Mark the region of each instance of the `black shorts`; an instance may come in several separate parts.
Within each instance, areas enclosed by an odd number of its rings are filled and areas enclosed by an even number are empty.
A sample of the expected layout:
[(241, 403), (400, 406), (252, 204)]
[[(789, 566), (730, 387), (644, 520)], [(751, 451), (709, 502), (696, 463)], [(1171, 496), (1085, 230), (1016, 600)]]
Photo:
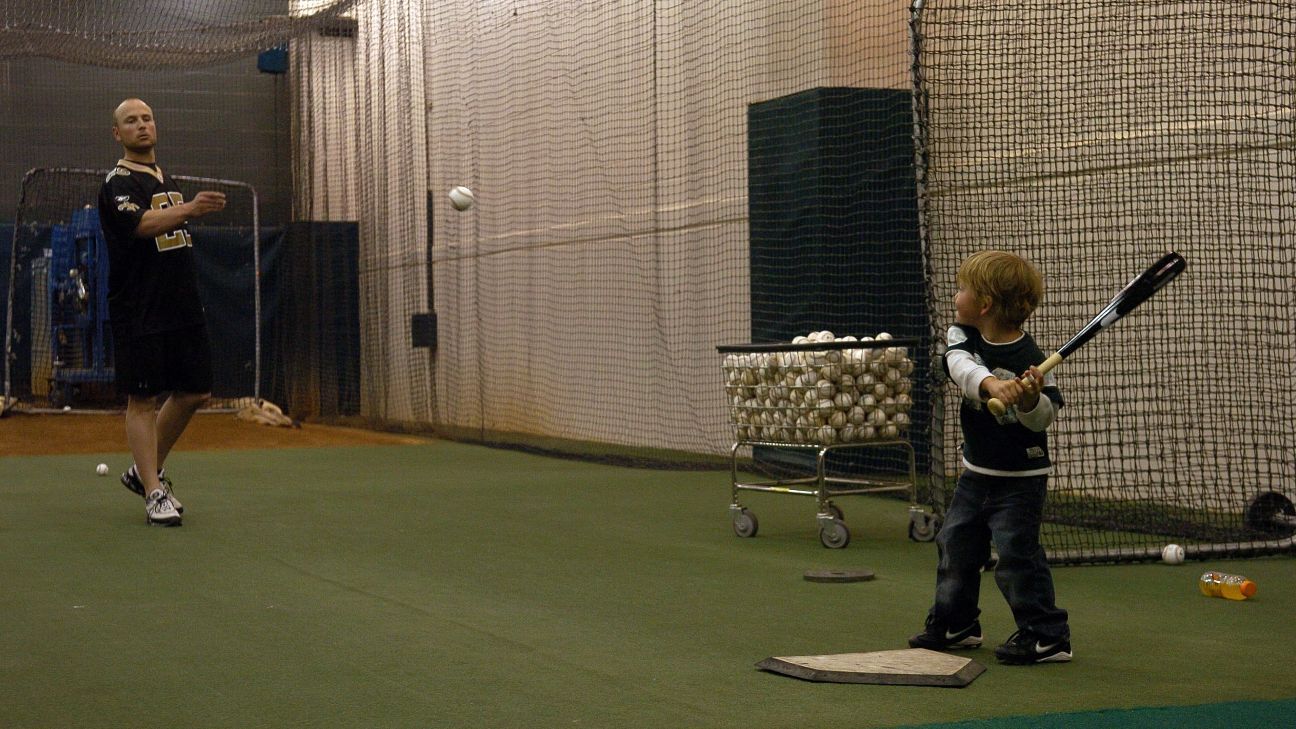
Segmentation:
[(115, 380), (118, 392), (133, 395), (157, 395), (164, 392), (209, 393), (213, 384), (212, 354), (206, 326), (201, 324), (186, 328), (132, 338), (114, 336)]

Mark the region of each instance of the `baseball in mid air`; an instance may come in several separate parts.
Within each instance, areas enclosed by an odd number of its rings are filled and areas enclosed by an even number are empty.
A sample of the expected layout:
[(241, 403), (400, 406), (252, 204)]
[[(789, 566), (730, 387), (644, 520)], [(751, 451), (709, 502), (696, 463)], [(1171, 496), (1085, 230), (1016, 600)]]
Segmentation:
[(452, 205), (456, 210), (463, 211), (472, 207), (475, 202), (475, 196), (472, 190), (465, 186), (456, 186), (449, 191), (448, 195)]
[(105, 476), (109, 474), (109, 469), (108, 465), (104, 463), (97, 464), (96, 471), (97, 475), (101, 476)]

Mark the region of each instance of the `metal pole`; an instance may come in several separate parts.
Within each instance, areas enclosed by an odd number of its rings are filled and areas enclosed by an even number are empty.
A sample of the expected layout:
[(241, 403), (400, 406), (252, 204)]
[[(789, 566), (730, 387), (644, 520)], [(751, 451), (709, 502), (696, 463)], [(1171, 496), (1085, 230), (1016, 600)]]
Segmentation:
[(261, 278), (260, 261), (259, 208), (259, 197), (254, 187), (247, 183), (225, 179), (188, 176), (175, 176), (174, 180), (189, 182), (218, 184), (248, 189), (252, 198), (252, 217), (254, 281), (254, 367), (253, 400), (260, 403), (260, 391), (262, 364)]

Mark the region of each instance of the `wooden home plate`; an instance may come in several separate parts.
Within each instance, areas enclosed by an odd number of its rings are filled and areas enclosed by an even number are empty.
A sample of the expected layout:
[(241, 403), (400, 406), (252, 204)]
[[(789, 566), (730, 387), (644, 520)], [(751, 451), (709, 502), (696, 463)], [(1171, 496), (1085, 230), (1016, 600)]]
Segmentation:
[(925, 649), (905, 649), (888, 651), (807, 656), (769, 657), (755, 664), (763, 670), (812, 681), (821, 682), (958, 687), (965, 687), (986, 670), (984, 666), (970, 659)]

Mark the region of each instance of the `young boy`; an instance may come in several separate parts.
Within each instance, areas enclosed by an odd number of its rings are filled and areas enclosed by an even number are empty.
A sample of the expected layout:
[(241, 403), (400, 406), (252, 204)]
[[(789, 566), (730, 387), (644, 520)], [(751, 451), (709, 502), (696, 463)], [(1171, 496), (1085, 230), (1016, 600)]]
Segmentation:
[[(1072, 657), (1066, 611), (1056, 606), (1052, 576), (1039, 538), (1048, 475), (1052, 470), (1045, 431), (1064, 404), (1052, 374), (1043, 377), (1036, 366), (1045, 356), (1022, 326), (1041, 300), (1043, 285), (1040, 274), (1020, 256), (1000, 251), (982, 251), (967, 258), (958, 271), (955, 324), (948, 329), (944, 369), (962, 391), (963, 468), (937, 540), (939, 560), (935, 601), (927, 617), (925, 630), (909, 639), (910, 647), (943, 650), (979, 647), (983, 641), (978, 608), (981, 568), (988, 562), (992, 541), (999, 555), (994, 579), (1011, 608), (1018, 629), (994, 652), (1002, 663), (1021, 664), (1070, 661)], [(1009, 407), (1002, 416), (994, 416), (984, 403), (996, 397)]]

